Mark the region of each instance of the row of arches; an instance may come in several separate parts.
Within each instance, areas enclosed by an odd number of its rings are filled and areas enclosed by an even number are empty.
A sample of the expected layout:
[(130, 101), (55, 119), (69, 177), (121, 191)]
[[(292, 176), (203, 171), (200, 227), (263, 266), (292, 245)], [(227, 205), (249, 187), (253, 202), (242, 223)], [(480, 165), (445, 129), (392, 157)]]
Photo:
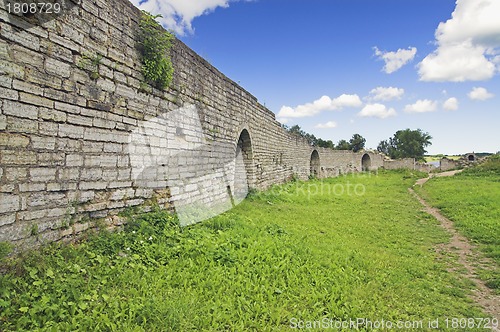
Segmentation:
[[(245, 182), (249, 189), (255, 187), (255, 177), (253, 163), (253, 155), (252, 140), (250, 134), (247, 129), (243, 129), (238, 138), (236, 149), (236, 160), (242, 163), (241, 167), (236, 167), (235, 181), (241, 181)], [(319, 153), (315, 148), (310, 155), (310, 177), (320, 177), (321, 163)], [(364, 153), (361, 159), (361, 163), (362, 171), (370, 171), (372, 164), (370, 154)], [(242, 182), (239, 187), (246, 185)]]

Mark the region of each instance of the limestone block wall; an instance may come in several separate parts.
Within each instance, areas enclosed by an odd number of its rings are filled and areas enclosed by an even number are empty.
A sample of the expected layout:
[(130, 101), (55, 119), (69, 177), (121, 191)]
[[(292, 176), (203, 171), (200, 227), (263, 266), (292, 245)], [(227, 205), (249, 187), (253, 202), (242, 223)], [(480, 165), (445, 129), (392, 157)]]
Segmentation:
[[(92, 227), (96, 219), (112, 226), (121, 224), (117, 213), (128, 207), (155, 205), (181, 213), (185, 224), (202, 219), (226, 210), (243, 198), (247, 188), (262, 189), (288, 180), (295, 175), (306, 180), (311, 173), (311, 157), (315, 149), (319, 156), (319, 177), (362, 170), (362, 154), (313, 148), (303, 139), (287, 133), (275, 119), (275, 115), (258, 102), (256, 98), (225, 76), (181, 42), (175, 41), (171, 54), (175, 71), (173, 83), (166, 91), (145, 90), (142, 81), (140, 56), (136, 50), (137, 33), (140, 11), (126, 0), (75, 0), (76, 5), (65, 15), (41, 25), (32, 25), (26, 18), (7, 15), (4, 1), (0, 0), (0, 241), (9, 241), (23, 247), (68, 237)], [(381, 157), (370, 153), (372, 170), (383, 165)], [(190, 209), (196, 205), (209, 212), (201, 217)]]
[(383, 167), (388, 170), (401, 169), (415, 169), (415, 159), (413, 158), (404, 158), (406, 159), (390, 160), (384, 160)]

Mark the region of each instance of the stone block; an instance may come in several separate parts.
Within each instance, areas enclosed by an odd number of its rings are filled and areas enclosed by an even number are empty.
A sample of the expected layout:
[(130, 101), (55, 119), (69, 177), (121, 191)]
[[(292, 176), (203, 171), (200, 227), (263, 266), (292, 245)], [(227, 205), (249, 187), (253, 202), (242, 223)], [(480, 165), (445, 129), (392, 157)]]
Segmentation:
[(11, 89), (12, 87), (12, 82), (13, 80), (11, 76), (6, 74), (1, 74), (0, 77), (0, 87), (5, 87), (3, 88)]
[(28, 171), (27, 168), (16, 167), (14, 168), (5, 168), (4, 173), (5, 171), (5, 179), (9, 182), (19, 182), (27, 179), (28, 175)]
[(3, 104), (3, 112), (5, 115), (9, 115), (22, 118), (26, 118), (34, 120), (38, 120), (38, 107), (17, 102), (14, 102), (6, 100)]
[(53, 108), (54, 106), (54, 101), (51, 100), (44, 97), (42, 97), (35, 95), (23, 92), (19, 92), (19, 100), (25, 103), (31, 104), (33, 105), (42, 106), (48, 108)]
[(66, 157), (66, 166), (69, 167), (79, 167), (83, 166), (84, 162), (84, 159), (82, 155), (76, 154), (68, 154)]
[(17, 223), (12, 223), (14, 224), (7, 225), (2, 227), (0, 233), (0, 242), (8, 242), (17, 241), (28, 237), (30, 233), (30, 226), (28, 225), (21, 225)]
[(14, 150), (0, 150), (0, 161), (2, 165), (29, 165), (36, 164), (37, 159), (35, 153), (31, 151), (22, 151), (22, 152)]
[(93, 124), (93, 120), (96, 120), (89, 117), (84, 116), (80, 115), (69, 114), (67, 117), (67, 122), (73, 124), (75, 124), (79, 126), (84, 126), (91, 127)]
[(80, 180), (83, 181), (97, 181), (102, 179), (103, 170), (100, 168), (85, 168), (81, 170)]
[(73, 167), (69, 167), (67, 168), (59, 169), (57, 176), (58, 181), (68, 182), (67, 181), (75, 182), (79, 180), (80, 174), (80, 169), (78, 168)]
[(0, 214), (19, 211), (20, 209), (20, 197), (17, 195), (8, 194), (0, 193)]
[(57, 123), (49, 122), (42, 122), (40, 123), (39, 124), (39, 134), (51, 136), (57, 136), (59, 129), (59, 127)]
[(37, 155), (37, 165), (40, 166), (64, 166), (65, 155), (64, 152), (48, 153), (50, 152), (39, 152)]
[(116, 155), (106, 154), (107, 155), (89, 156), (85, 156), (85, 161), (84, 165), (87, 167), (116, 167), (117, 165), (117, 157)]
[(16, 91), (8, 88), (0, 87), (0, 99), (18, 100), (19, 98), (19, 93)]
[(33, 211), (24, 211), (18, 212), (18, 214), (17, 215), (20, 221), (28, 221), (40, 219), (44, 218), (47, 214), (47, 210), (35, 210)]
[(50, 207), (57, 206), (66, 205), (67, 203), (65, 195), (60, 193), (51, 193), (44, 192), (40, 193), (36, 193), (32, 194), (28, 197), (28, 207), (52, 206)]
[(80, 114), (81, 112), (81, 107), (79, 106), (74, 105), (56, 101), (54, 106), (55, 108), (55, 109), (68, 113), (76, 114)]
[(16, 220), (16, 214), (14, 213), (10, 213), (6, 214), (0, 215), (0, 227), (7, 225), (13, 224)]
[(67, 38), (65, 38), (54, 32), (49, 32), (49, 40), (59, 45), (76, 52), (81, 53), (81, 47), (77, 44), (71, 40)]
[(38, 122), (34, 121), (30, 119), (23, 119), (15, 117), (9, 116), (7, 116), (7, 124), (6, 129), (11, 132), (28, 133), (28, 134), (35, 133), (38, 131)]
[(23, 78), (25, 74), (25, 70), (24, 66), (21, 66), (12, 62), (9, 60), (0, 60), (0, 73), (3, 74), (11, 76), (17, 78), (21, 79)]
[(12, 148), (23, 148), (28, 146), (30, 142), (29, 137), (18, 134), (4, 133), (6, 132), (0, 132), (0, 146)]
[(30, 176), (31, 181), (36, 182), (44, 182), (55, 181), (56, 178), (57, 168), (49, 168), (43, 167), (45, 168), (32, 168), (29, 170)]
[(35, 51), (38, 51), (40, 46), (40, 39), (26, 31), (22, 30), (15, 30), (9, 25), (1, 23), (0, 35), (5, 38)]
[(43, 65), (43, 55), (38, 52), (35, 52), (24, 47), (17, 45), (12, 45), (11, 49), (13, 62), (20, 64), (27, 64), (31, 66), (42, 67)]
[(4, 115), (0, 115), (0, 130), (5, 130), (7, 127), (7, 117)]
[(70, 77), (71, 73), (71, 66), (68, 64), (59, 60), (58, 60), (51, 58), (46, 58), (44, 67), (47, 73), (66, 78)]
[(19, 191), (22, 192), (31, 192), (42, 191), (46, 189), (46, 187), (45, 183), (25, 183), (23, 184), (19, 184)]
[(106, 189), (107, 185), (108, 184), (104, 182), (95, 181), (91, 182), (80, 182), (79, 185), (79, 189), (82, 190), (102, 190)]
[(77, 185), (76, 183), (72, 183), (64, 182), (66, 183), (61, 183), (55, 182), (57, 183), (47, 183), (47, 187), (46, 190), (50, 192), (51, 191), (72, 191), (77, 190)]
[(77, 126), (62, 123), (60, 124), (59, 125), (58, 136), (61, 137), (65, 137), (79, 139), (84, 138), (84, 128)]
[(14, 78), (12, 85), (13, 89), (20, 91), (31, 93), (36, 95), (43, 96), (44, 89), (40, 86), (23, 81), (15, 79)]
[(56, 145), (56, 139), (55, 137), (45, 136), (31, 136), (31, 140), (32, 146), (34, 149), (47, 150), (54, 150)]
[(52, 121), (57, 122), (66, 122), (67, 118), (67, 116), (64, 112), (53, 109), (41, 108), (39, 111), (39, 117), (44, 120)]

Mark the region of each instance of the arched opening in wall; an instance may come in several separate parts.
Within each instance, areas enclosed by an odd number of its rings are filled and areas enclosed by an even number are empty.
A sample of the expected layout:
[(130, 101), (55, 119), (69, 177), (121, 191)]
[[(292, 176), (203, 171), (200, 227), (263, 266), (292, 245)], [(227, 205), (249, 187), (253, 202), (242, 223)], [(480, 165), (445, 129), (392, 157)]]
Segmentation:
[(320, 173), (320, 161), (319, 154), (317, 150), (313, 150), (310, 160), (310, 176), (313, 177), (319, 177)]
[(253, 151), (251, 139), (249, 132), (245, 129), (240, 134), (236, 146), (234, 179), (233, 188), (228, 185), (228, 190), (232, 197), (233, 204), (238, 203), (247, 196), (249, 189), (255, 188), (253, 160)]
[(469, 154), (471, 155), (468, 155), (468, 161), (475, 161), (475, 156), (473, 154)]
[(369, 155), (370, 154), (364, 154), (362, 158), (362, 171), (369, 171), (371, 166), (371, 159)]

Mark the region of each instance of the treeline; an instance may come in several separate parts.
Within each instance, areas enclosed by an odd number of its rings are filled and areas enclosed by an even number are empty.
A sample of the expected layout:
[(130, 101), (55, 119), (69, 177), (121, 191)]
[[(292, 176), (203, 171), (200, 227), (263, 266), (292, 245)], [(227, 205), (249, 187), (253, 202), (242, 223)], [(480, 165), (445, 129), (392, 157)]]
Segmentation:
[(287, 125), (282, 125), (284, 129), (291, 133), (304, 138), (308, 141), (311, 146), (319, 147), (328, 148), (335, 150), (350, 150), (354, 152), (357, 152), (365, 148), (366, 139), (358, 134), (354, 134), (349, 141), (343, 139), (338, 141), (336, 145), (332, 140), (324, 140), (302, 130), (299, 125), (295, 125), (291, 127), (285, 126)]
[[(429, 133), (425, 132), (420, 129), (414, 130), (407, 129), (397, 131), (392, 137), (379, 143), (377, 150), (393, 159), (408, 158), (414, 158), (418, 160), (424, 160), (424, 156), (426, 152), (425, 148), (432, 145), (432, 137)], [(282, 124), (282, 127), (290, 133), (305, 138), (311, 146), (327, 148), (335, 150), (349, 150), (357, 152), (365, 148), (366, 139), (359, 134), (354, 134), (349, 141), (343, 139), (338, 141), (336, 145), (332, 140), (324, 140), (302, 130), (298, 124), (291, 127)]]

